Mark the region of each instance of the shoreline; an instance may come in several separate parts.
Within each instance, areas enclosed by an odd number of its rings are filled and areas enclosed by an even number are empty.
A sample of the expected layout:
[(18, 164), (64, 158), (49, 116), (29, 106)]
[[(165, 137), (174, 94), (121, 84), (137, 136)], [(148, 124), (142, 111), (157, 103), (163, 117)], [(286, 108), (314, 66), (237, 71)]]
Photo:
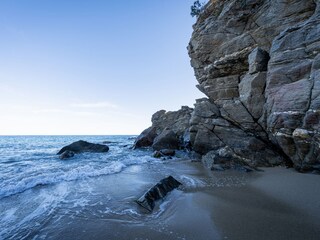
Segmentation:
[[(191, 239), (277, 239), (281, 240), (308, 239), (317, 239), (320, 233), (320, 185), (318, 181), (318, 176), (309, 174), (301, 174), (289, 169), (280, 167), (274, 168), (264, 168), (264, 172), (245, 173), (231, 170), (224, 172), (212, 172), (204, 168), (201, 163), (192, 163), (188, 161), (173, 161), (164, 164), (164, 169), (157, 171), (151, 166), (134, 166), (112, 178), (121, 185), (130, 181), (134, 184), (139, 183), (136, 188), (131, 189), (130, 194), (126, 193), (131, 186), (125, 186), (121, 195), (127, 199), (126, 203), (132, 207), (136, 213), (130, 216), (126, 213), (122, 215), (112, 214), (101, 221), (97, 219), (91, 219), (91, 223), (81, 227), (87, 229), (79, 239), (84, 239), (90, 236), (93, 239)], [(168, 173), (188, 183), (179, 190), (174, 190), (162, 201), (158, 202), (153, 213), (147, 213), (133, 203), (134, 199), (151, 186)], [(68, 236), (73, 236), (76, 232), (67, 230), (57, 237)], [(104, 230), (99, 229), (104, 225)]]
[(300, 239), (318, 239), (320, 232), (320, 184), (318, 180), (318, 176), (313, 174), (304, 174), (298, 173), (292, 169), (286, 169), (282, 167), (276, 167), (274, 168), (263, 168), (264, 172), (255, 173), (251, 176), (246, 177), (247, 181), (245, 185), (240, 187), (220, 188), (210, 189), (206, 192), (207, 196), (202, 200), (208, 204), (208, 211), (211, 211), (212, 216), (217, 227), (221, 232), (224, 239)]
[[(72, 239), (75, 235), (79, 239), (156, 239), (207, 239), (214, 240), (235, 239), (244, 240), (267, 239), (284, 240), (317, 239), (320, 234), (320, 184), (318, 180), (319, 176), (314, 174), (303, 174), (282, 167), (268, 168), (263, 168), (264, 172), (252, 172), (248, 173), (232, 170), (221, 172), (210, 171), (199, 162), (192, 162), (188, 160), (172, 160), (163, 162), (156, 160), (146, 164), (130, 166), (120, 173), (112, 174), (89, 179), (43, 187), (31, 190), (25, 194), (29, 196), (31, 192), (36, 195), (46, 192), (57, 193), (65, 191), (58, 203), (47, 216), (37, 222), (37, 226), (30, 232), (24, 234), (23, 229), (7, 238), (12, 240), (14, 236), (21, 236), (31, 239)], [(184, 183), (180, 188), (169, 193), (164, 199), (157, 202), (154, 211), (150, 214), (134, 202), (137, 198), (160, 180), (169, 175)], [(74, 194), (80, 201), (74, 201)]]

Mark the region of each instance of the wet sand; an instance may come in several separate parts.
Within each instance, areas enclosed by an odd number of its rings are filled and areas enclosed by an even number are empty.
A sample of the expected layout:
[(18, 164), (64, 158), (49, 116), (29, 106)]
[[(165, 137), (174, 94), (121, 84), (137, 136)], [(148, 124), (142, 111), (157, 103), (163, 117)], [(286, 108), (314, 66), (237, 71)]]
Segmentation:
[(319, 239), (320, 233), (320, 184), (318, 175), (306, 174), (300, 174), (291, 169), (277, 168), (264, 168), (265, 172), (252, 174), (246, 178), (247, 182), (243, 187), (229, 187), (213, 188), (204, 192), (205, 196), (198, 196), (201, 200), (203, 206), (207, 206), (211, 214), (213, 220), (221, 235), (222, 239), (311, 239)]
[[(58, 221), (49, 220), (31, 237), (51, 239), (214, 239), (298, 239), (319, 239), (320, 233), (320, 188), (319, 175), (301, 174), (289, 169), (279, 168), (272, 168), (264, 169), (264, 172), (244, 173), (235, 171), (215, 172), (208, 171), (202, 167), (200, 163), (191, 163), (189, 160), (158, 165), (132, 166), (122, 173), (103, 177), (94, 180), (94, 185), (92, 201), (98, 203), (80, 208), (78, 213), (73, 208), (74, 214), (65, 215), (57, 208), (54, 215), (59, 216)], [(175, 190), (168, 195), (164, 201), (160, 201), (152, 214), (146, 212), (133, 202), (145, 191), (159, 180), (170, 174), (182, 182), (184, 186), (179, 190)]]

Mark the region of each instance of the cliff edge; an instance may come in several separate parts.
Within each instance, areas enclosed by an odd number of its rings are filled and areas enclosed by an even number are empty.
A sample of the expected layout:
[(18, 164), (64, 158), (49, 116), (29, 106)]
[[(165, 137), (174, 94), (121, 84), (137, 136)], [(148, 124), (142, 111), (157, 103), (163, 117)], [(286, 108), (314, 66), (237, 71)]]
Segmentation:
[[(211, 0), (205, 7), (193, 27), (194, 30), (188, 47), (188, 51), (198, 84), (198, 89), (205, 94), (208, 98), (198, 99), (193, 110), (187, 113), (188, 117), (183, 117), (183, 123), (177, 132), (170, 123), (158, 130), (153, 130), (155, 138), (165, 128), (174, 132), (181, 143), (188, 143), (194, 151), (203, 155), (219, 155), (227, 149), (233, 155), (254, 166), (270, 166), (283, 164), (292, 165), (301, 172), (320, 168), (320, 48), (320, 2), (312, 0), (288, 0), (284, 1), (274, 0)], [(164, 115), (158, 114), (158, 125)], [(175, 121), (175, 126), (179, 125), (179, 121)]]

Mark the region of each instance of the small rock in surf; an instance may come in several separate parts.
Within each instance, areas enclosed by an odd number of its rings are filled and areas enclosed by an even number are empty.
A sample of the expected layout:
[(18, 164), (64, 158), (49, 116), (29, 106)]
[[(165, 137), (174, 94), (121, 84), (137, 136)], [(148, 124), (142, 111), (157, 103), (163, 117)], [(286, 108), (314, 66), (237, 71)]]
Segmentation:
[(136, 201), (140, 206), (146, 209), (151, 212), (154, 208), (155, 204), (156, 201), (161, 199), (165, 197), (168, 193), (183, 184), (181, 184), (181, 183), (171, 176), (168, 177), (161, 180), (161, 181), (151, 188), (137, 200)]

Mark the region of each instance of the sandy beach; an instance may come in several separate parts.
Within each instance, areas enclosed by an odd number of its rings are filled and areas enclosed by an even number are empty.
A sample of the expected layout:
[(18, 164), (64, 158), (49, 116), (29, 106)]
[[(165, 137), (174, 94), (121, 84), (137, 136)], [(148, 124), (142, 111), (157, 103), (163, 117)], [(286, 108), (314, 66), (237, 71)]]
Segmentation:
[[(212, 172), (204, 169), (200, 163), (193, 163), (189, 161), (180, 161), (157, 165), (133, 166), (119, 174), (105, 176), (94, 180), (94, 188), (91, 193), (94, 204), (79, 206), (78, 211), (74, 209), (68, 214), (62, 214), (63, 206), (55, 211), (55, 217), (47, 220), (31, 237), (51, 239), (114, 239), (258, 239), (319, 239), (320, 231), (320, 189), (319, 176), (311, 174), (301, 174), (290, 169), (280, 168), (265, 168), (263, 172), (244, 173), (236, 171)], [(163, 177), (170, 174), (184, 183), (181, 188), (170, 193), (164, 200), (159, 202), (151, 214), (139, 207), (134, 201), (146, 190)]]

